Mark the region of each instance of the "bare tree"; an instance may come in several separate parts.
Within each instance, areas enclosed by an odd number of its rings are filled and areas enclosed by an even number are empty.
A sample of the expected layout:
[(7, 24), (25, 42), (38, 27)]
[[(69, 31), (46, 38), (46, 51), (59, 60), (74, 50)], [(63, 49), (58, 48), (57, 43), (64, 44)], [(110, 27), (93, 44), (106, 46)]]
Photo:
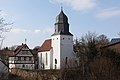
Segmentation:
[(94, 59), (95, 58), (98, 56), (100, 49), (99, 48), (104, 45), (108, 44), (109, 41), (105, 35), (103, 35), (97, 36), (97, 34), (93, 32), (88, 32), (87, 34), (79, 39), (76, 39), (74, 45), (74, 50), (78, 57), (80, 57), (80, 61), (79, 59), (80, 63), (80, 68), (82, 69), (81, 72), (82, 70), (83, 80), (86, 80), (89, 75), (89, 71), (90, 71), (89, 67), (90, 61), (91, 63)]
[[(13, 24), (13, 23), (6, 22), (4, 18), (0, 16), (0, 42), (1, 40), (0, 49), (1, 49), (3, 41), (5, 38), (6, 37), (2, 34), (5, 32), (9, 32), (11, 29), (11, 28), (7, 26), (9, 26)], [(0, 11), (1, 13), (1, 9)], [(1, 15), (1, 14), (0, 13), (0, 15)]]

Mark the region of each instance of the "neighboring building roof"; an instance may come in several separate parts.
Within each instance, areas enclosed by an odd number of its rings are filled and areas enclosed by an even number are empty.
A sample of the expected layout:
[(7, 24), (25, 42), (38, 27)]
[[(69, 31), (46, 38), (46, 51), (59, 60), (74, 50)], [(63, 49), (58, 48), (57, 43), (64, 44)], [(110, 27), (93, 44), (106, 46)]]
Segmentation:
[(110, 43), (108, 45), (101, 47), (104, 48), (115, 45), (120, 43), (120, 38), (115, 38), (111, 39)]
[(51, 47), (51, 39), (47, 39), (49, 40), (45, 40), (41, 47), (38, 49), (38, 52), (50, 51)]
[(39, 51), (37, 50), (41, 47), (39, 46), (37, 46), (32, 49), (37, 51)]
[(111, 44), (115, 43), (120, 42), (120, 38), (115, 38), (111, 39), (110, 45)]
[(11, 56), (14, 55), (14, 51), (12, 50), (0, 50), (0, 55), (4, 54), (5, 55)]
[(37, 55), (37, 51), (29, 49), (29, 47), (25, 44), (24, 44), (17, 46), (18, 47), (14, 50), (0, 50), (0, 55), (3, 54), (10, 56), (14, 56), (18, 54), (21, 50), (23, 47), (27, 47), (33, 55)]

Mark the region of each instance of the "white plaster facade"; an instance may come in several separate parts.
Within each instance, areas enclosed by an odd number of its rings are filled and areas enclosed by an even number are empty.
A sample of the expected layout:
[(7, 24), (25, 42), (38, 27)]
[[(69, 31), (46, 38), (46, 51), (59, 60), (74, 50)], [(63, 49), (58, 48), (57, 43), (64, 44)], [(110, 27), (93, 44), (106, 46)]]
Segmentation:
[[(73, 53), (74, 55), (73, 48), (73, 36), (65, 35), (54, 35), (56, 36), (52, 36), (52, 40), (53, 54), (53, 62), (52, 60), (53, 64), (53, 69), (60, 69), (61, 67), (62, 64), (63, 66), (63, 61), (64, 63), (66, 58), (68, 61), (73, 58)], [(55, 63), (55, 59), (57, 62), (58, 63)]]
[(39, 65), (38, 66), (40, 67), (38, 67), (40, 70), (45, 69), (50, 69), (50, 51), (43, 51), (45, 52), (40, 52), (38, 53), (39, 61)]
[(16, 54), (15, 52), (15, 55), (9, 57), (9, 68), (12, 69), (10, 68), (15, 68), (28, 69), (35, 69), (35, 61), (34, 56), (31, 51), (27, 46), (26, 44), (22, 44), (21, 48), (22, 47), (20, 50), (19, 48)]

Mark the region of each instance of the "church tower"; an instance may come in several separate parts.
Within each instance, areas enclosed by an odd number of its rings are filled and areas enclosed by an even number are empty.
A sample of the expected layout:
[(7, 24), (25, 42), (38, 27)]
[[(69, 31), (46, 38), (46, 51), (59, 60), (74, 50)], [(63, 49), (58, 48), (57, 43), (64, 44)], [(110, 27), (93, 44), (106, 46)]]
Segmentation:
[(64, 13), (62, 7), (61, 10), (59, 14), (56, 18), (55, 26), (54, 29), (54, 33), (53, 33), (51, 38), (52, 42), (52, 54), (53, 52), (52, 56), (52, 60), (50, 61), (52, 61), (51, 66), (52, 64), (52, 69), (61, 69), (63, 67), (64, 63), (67, 64), (68, 64), (68, 62), (73, 56), (73, 36), (69, 31), (69, 27), (68, 18)]

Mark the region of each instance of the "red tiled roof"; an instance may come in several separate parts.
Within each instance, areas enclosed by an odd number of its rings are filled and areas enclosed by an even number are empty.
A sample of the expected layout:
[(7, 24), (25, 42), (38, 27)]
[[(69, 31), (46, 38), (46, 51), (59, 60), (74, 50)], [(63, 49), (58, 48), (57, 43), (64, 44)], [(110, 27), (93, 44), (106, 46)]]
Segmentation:
[(20, 45), (14, 50), (15, 55), (16, 54), (21, 50), (24, 45), (24, 44)]
[(4, 54), (9, 56), (13, 56), (14, 55), (14, 51), (12, 50), (0, 50), (0, 55)]
[[(35, 55), (37, 54), (36, 53), (35, 51), (33, 52), (34, 51), (32, 50), (30, 50), (28, 46), (25, 44), (24, 44), (17, 46), (18, 47), (14, 50), (0, 50), (0, 54), (4, 54), (10, 56), (14, 56), (18, 54), (19, 52), (19, 50), (20, 52), (23, 47), (28, 47), (28, 48), (31, 52), (33, 55)], [(35, 53), (34, 54), (32, 53)]]
[(51, 39), (47, 39), (49, 40), (45, 40), (41, 47), (38, 49), (38, 52), (49, 51), (50, 51), (51, 47)]
[(14, 51), (14, 56), (18, 54), (19, 52), (19, 50), (20, 52), (23, 47), (27, 47), (31, 52), (33, 55), (34, 55), (31, 49), (29, 49), (29, 47), (25, 44), (22, 43), (22, 45), (19, 45)]

